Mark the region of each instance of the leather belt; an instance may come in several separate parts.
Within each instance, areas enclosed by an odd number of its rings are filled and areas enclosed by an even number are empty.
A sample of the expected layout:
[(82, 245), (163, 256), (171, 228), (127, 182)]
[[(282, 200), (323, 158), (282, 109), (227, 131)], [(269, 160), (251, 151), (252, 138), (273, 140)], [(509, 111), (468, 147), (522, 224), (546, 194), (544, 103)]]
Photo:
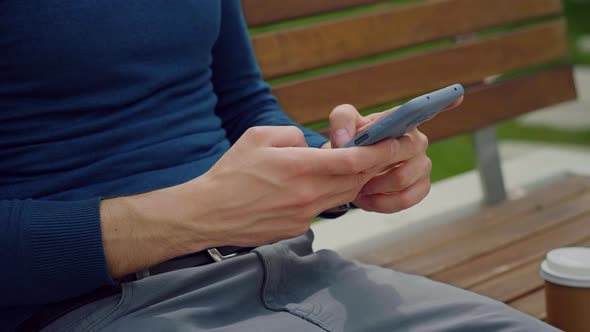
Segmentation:
[[(213, 248), (192, 254), (178, 257), (164, 262), (149, 269), (149, 275), (155, 275), (184, 268), (191, 267), (200, 266), (234, 257), (238, 255), (250, 252), (253, 248), (249, 248), (230, 246), (224, 246), (226, 247)], [(136, 274), (136, 279), (140, 279), (147, 276), (142, 272), (141, 275)]]
[[(15, 332), (22, 332), (39, 331), (66, 314), (89, 303), (111, 296), (115, 295), (121, 292), (123, 286), (119, 285), (109, 286), (102, 287), (91, 292), (78, 297), (55, 303), (45, 305), (35, 314), (23, 322), (16, 328)], [(210, 263), (217, 262), (249, 252), (255, 248), (247, 248), (241, 247), (227, 246), (225, 247), (213, 248), (187, 255), (178, 257), (162, 263), (153, 267), (148, 270), (129, 275), (118, 280), (123, 283), (138, 280), (149, 276), (186, 268), (205, 265)]]

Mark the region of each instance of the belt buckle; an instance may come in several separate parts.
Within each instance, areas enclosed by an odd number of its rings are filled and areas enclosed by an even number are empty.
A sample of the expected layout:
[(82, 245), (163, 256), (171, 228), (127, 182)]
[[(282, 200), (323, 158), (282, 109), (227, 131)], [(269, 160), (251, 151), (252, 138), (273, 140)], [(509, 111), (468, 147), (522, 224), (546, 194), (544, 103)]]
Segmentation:
[(216, 262), (218, 262), (234, 257), (238, 255), (238, 253), (236, 252), (226, 255), (221, 254), (221, 253), (218, 249), (214, 248), (210, 248), (212, 249), (207, 249), (207, 252), (212, 259)]

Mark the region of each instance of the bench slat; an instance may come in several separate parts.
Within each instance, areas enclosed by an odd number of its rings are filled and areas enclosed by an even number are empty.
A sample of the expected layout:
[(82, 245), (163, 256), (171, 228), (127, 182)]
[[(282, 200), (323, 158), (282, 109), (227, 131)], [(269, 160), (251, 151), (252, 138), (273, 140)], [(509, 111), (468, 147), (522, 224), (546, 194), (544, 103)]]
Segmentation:
[[(495, 124), (513, 117), (576, 98), (576, 90), (571, 66), (558, 66), (544, 71), (514, 79), (493, 84), (475, 86), (467, 89), (464, 102), (457, 110), (443, 113), (432, 120), (420, 126), (420, 130), (426, 134), (432, 143), (450, 137), (466, 133)], [(317, 131), (323, 135), (329, 137), (329, 128), (324, 128)]]
[(435, 225), (394, 243), (375, 250), (358, 259), (366, 263), (380, 266), (389, 265), (396, 261), (424, 252), (438, 245), (466, 236), (475, 232), (483, 225), (491, 225), (522, 217), (542, 208), (547, 208), (556, 204), (561, 201), (575, 197), (586, 191), (590, 191), (590, 184), (587, 178), (579, 176), (572, 176), (552, 184), (552, 191), (542, 189), (530, 192), (524, 197), (513, 200), (509, 200), (497, 206), (485, 207), (476, 214), (465, 217), (458, 220), (453, 220), (450, 224)]
[(379, 2), (384, 0), (291, 0), (242, 0), (242, 6), (247, 21), (250, 26), (262, 25), (276, 22), (310, 15), (319, 14), (335, 10), (344, 9), (356, 6), (375, 3)]
[(482, 225), (477, 233), (471, 234), (467, 237), (460, 238), (432, 249), (421, 254), (393, 263), (390, 267), (403, 272), (409, 272), (424, 275), (431, 275), (456, 266), (487, 253), (515, 243), (535, 234), (539, 234), (568, 220), (575, 219), (590, 212), (590, 192), (559, 205), (538, 211), (518, 220), (514, 220), (489, 227)]
[[(520, 267), (512, 270), (502, 275), (470, 288), (471, 291), (488, 296), (503, 302), (509, 302), (517, 299), (542, 287), (544, 283), (543, 279), (539, 275), (541, 260), (538, 260)], [(581, 244), (581, 246), (588, 246), (588, 241)]]
[(565, 37), (565, 24), (561, 20), (524, 29), (511, 33), (484, 39), (465, 42), (444, 49), (391, 60), (342, 72), (298, 81), (275, 86), (273, 90), (284, 110), (296, 121), (304, 124), (326, 119), (330, 111), (339, 104), (350, 103), (360, 109), (383, 104), (436, 89), (442, 86), (458, 82), (465, 84), (477, 82), (488, 76), (536, 64), (540, 64), (562, 58), (567, 52), (567, 43)]
[(467, 288), (500, 275), (517, 267), (532, 262), (541, 260), (545, 253), (549, 250), (565, 246), (568, 246), (581, 241), (590, 236), (590, 231), (586, 232), (580, 231), (585, 229), (590, 230), (590, 217), (575, 220), (572, 222), (568, 222), (548, 231), (495, 251), (488, 255), (483, 256), (466, 263), (460, 265), (454, 268), (430, 275), (432, 278), (442, 282), (449, 283), (462, 288)]
[(543, 281), (539, 274), (540, 265), (539, 261), (535, 261), (510, 271), (493, 279), (488, 282), (480, 284), (470, 289), (472, 291), (495, 299), (502, 302), (508, 302), (542, 287)]
[(496, 84), (486, 85), (470, 90), (467, 94), (462, 105), (455, 111), (445, 112), (435, 118), (419, 127), (433, 142), (457, 135), (471, 132), (477, 129), (481, 129), (538, 109), (571, 100), (576, 99), (576, 91), (572, 68), (568, 66), (561, 66), (534, 74)]
[[(545, 301), (545, 290), (543, 286), (531, 293), (525, 295), (507, 303), (518, 310), (528, 314), (541, 320), (546, 320), (547, 317)], [(590, 247), (590, 237), (585, 240), (575, 244), (577, 246)], [(540, 265), (541, 260), (539, 260)]]
[[(425, 2), (413, 5), (379, 11), (355, 17), (262, 34), (254, 36), (252, 40), (259, 64), (266, 78), (270, 78), (293, 73), (394, 50), (416, 44), (478, 31), (487, 28), (561, 13), (560, 0), (497, 0), (446, 0), (448, 1)], [(282, 5), (291, 7), (291, 2), (281, 0)], [(270, 1), (267, 6), (277, 5)]]
[(545, 294), (544, 287), (542, 287), (537, 290), (520, 298), (513, 301), (509, 303), (512, 307), (531, 316), (541, 320), (546, 320)]

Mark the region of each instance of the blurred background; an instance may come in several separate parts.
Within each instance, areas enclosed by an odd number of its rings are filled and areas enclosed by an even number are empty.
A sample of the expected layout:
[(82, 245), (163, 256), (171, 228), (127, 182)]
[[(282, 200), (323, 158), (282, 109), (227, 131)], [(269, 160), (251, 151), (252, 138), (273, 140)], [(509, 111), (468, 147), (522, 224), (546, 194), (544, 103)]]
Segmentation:
[[(497, 132), (501, 143), (499, 147), (503, 162), (547, 146), (590, 152), (590, 0), (562, 0), (564, 14), (567, 20), (568, 37), (570, 54), (569, 58), (538, 64), (502, 75), (506, 78), (515, 77), (561, 63), (571, 63), (575, 65), (574, 74), (579, 95), (577, 100), (564, 103), (505, 122), (497, 126)], [(256, 44), (256, 37), (270, 33), (292, 29), (311, 24), (320, 24), (346, 18), (419, 3), (424, 0), (395, 0), (391, 1), (364, 1), (369, 4), (333, 10), (326, 13), (298, 18), (288, 18), (278, 23), (251, 24), (250, 32)], [(429, 154), (435, 165), (432, 176), (434, 182), (474, 169), (475, 161), (472, 139), (469, 135), (461, 135), (431, 144)], [(453, 45), (454, 39), (432, 41), (413, 46), (349, 61), (279, 77), (266, 77), (273, 87), (287, 83), (351, 68), (356, 68), (412, 53)], [(486, 29), (476, 33), (478, 37), (514, 30), (544, 22), (551, 18), (542, 18), (511, 24), (501, 28)], [(399, 104), (405, 100), (397, 100), (396, 102), (362, 109), (365, 114), (385, 109)], [(246, 15), (251, 21), (255, 20), (256, 0), (246, 0), (250, 8), (246, 8)], [(314, 129), (322, 128), (327, 124), (324, 120), (305, 124)], [(347, 102), (344, 95), (341, 103)]]
[[(566, 149), (580, 150), (586, 152), (590, 155), (590, 0), (564, 0), (563, 5), (568, 27), (568, 33), (570, 52), (570, 58), (568, 62), (574, 63), (574, 72), (579, 100), (562, 104), (524, 116), (522, 118), (506, 122), (497, 127), (500, 143), (500, 152), (503, 160), (520, 157), (524, 154), (531, 152), (548, 145), (557, 146)], [(437, 166), (433, 170), (433, 180), (437, 181), (474, 168), (473, 147), (468, 136), (460, 136), (433, 145), (429, 152), (431, 157)], [(459, 157), (450, 151), (462, 151)]]

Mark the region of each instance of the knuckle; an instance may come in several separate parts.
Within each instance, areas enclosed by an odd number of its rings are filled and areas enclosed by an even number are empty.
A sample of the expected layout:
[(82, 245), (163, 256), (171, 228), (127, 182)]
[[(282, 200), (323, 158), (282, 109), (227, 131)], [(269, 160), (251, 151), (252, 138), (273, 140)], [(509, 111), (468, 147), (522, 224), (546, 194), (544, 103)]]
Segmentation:
[(408, 187), (411, 183), (410, 182), (410, 176), (407, 171), (404, 170), (404, 168), (399, 168), (393, 172), (393, 179), (395, 187), (400, 189), (404, 189)]
[(429, 144), (429, 140), (428, 136), (427, 136), (423, 133), (419, 131), (418, 130), (419, 135), (418, 136), (421, 143), (421, 145), (424, 151), (426, 151), (428, 148)]
[(431, 159), (427, 156), (425, 156), (425, 166), (427, 173), (430, 173), (432, 170), (433, 164)]
[(258, 126), (256, 127), (252, 127), (248, 128), (244, 134), (248, 137), (254, 140), (259, 140), (266, 136), (268, 132), (268, 128)]
[[(345, 154), (341, 161), (343, 166), (349, 171), (353, 173), (358, 173), (362, 170), (359, 169), (360, 165), (357, 159), (353, 153), (349, 153)], [(348, 149), (351, 150), (353, 149)]]
[(295, 126), (283, 126), (285, 127), (281, 127), (281, 130), (285, 132), (288, 135), (298, 139), (304, 139), (304, 134), (302, 131), (302, 130)]
[(398, 206), (403, 210), (407, 209), (413, 206), (417, 203), (408, 193), (404, 193), (398, 196)]
[(329, 120), (333, 120), (337, 118), (342, 114), (345, 114), (356, 113), (357, 111), (355, 107), (349, 104), (343, 104), (335, 107), (332, 111), (329, 116)]
[(413, 140), (412, 140), (410, 144), (408, 144), (407, 149), (409, 155), (414, 156), (415, 156), (420, 152), (420, 148), (419, 143)]

